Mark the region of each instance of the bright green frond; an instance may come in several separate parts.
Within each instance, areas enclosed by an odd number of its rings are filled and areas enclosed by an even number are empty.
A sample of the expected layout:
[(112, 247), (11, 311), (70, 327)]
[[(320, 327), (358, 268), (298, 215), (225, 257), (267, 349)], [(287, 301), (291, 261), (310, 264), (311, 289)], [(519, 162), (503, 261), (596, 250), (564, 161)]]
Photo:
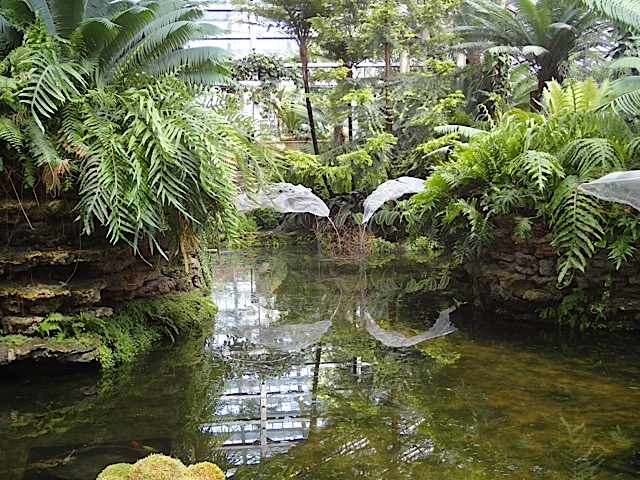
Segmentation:
[(2, 117), (0, 120), (0, 140), (1, 140), (9, 144), (10, 147), (16, 150), (20, 151), (22, 147), (24, 140), (24, 136), (19, 126), (15, 124), (12, 120), (6, 117)]
[(563, 169), (559, 161), (554, 155), (544, 152), (529, 150), (514, 159), (508, 167), (508, 174), (521, 178), (526, 182), (532, 182), (539, 192), (543, 192), (554, 185), (553, 180), (564, 178), (565, 174)]
[(573, 165), (579, 177), (585, 181), (593, 179), (607, 172), (623, 168), (623, 161), (619, 156), (615, 146), (607, 138), (585, 138), (575, 140), (567, 145), (562, 153), (567, 162)]
[(605, 220), (598, 200), (594, 197), (584, 193), (577, 188), (582, 179), (575, 177), (568, 177), (557, 187), (550, 203), (551, 225), (554, 236), (552, 244), (559, 249), (563, 256), (559, 271), (558, 280), (561, 284), (570, 276), (573, 269), (583, 271), (589, 258), (595, 253), (596, 243), (602, 239), (604, 235), (603, 225), (605, 225)]
[(640, 29), (640, 0), (581, 0), (587, 5), (600, 11), (610, 18), (636, 29)]

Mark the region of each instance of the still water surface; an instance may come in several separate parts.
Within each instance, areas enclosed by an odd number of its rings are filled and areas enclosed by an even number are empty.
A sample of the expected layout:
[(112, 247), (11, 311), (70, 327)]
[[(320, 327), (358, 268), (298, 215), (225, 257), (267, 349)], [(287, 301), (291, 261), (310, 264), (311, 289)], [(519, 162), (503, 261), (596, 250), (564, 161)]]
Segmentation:
[(139, 362), (103, 378), (93, 370), (55, 376), (30, 374), (28, 378), (0, 373), (0, 480), (64, 479), (92, 480), (106, 463), (134, 460), (154, 450), (179, 456), (184, 462), (214, 460), (236, 479), (498, 479), (640, 479), (640, 344), (635, 334), (570, 335), (553, 329), (492, 322), (467, 305), (457, 308), (456, 292), (413, 292), (415, 284), (428, 275), (428, 268), (398, 260), (380, 267), (338, 266), (307, 252), (257, 251), (223, 254), (215, 260), (213, 297), (220, 309), (213, 333), (204, 339), (192, 339), (158, 349)]

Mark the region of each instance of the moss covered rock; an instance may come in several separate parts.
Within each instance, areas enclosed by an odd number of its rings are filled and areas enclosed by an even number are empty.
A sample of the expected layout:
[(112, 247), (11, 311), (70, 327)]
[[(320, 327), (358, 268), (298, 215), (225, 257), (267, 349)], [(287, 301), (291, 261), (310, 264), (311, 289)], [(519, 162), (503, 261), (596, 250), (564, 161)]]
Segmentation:
[(186, 468), (180, 460), (159, 454), (152, 454), (136, 462), (133, 467), (132, 472), (134, 480), (178, 480), (186, 472)]
[(185, 474), (180, 480), (225, 480), (225, 473), (216, 465), (209, 462), (201, 462), (193, 465), (189, 465)]
[(134, 477), (132, 475), (133, 465), (125, 463), (119, 463), (117, 464), (109, 465), (99, 474), (96, 480), (133, 480)]
[(116, 464), (106, 467), (99, 475), (96, 480), (225, 480), (225, 473), (216, 465), (209, 462), (203, 462), (186, 467), (181, 461), (161, 454), (153, 454), (139, 460), (134, 464)]

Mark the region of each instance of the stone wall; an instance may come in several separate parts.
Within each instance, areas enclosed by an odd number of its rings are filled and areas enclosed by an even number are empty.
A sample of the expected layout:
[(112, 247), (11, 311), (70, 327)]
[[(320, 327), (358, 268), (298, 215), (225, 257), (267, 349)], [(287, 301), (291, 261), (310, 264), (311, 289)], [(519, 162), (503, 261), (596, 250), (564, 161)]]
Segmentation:
[[(0, 199), (0, 332), (6, 334), (36, 335), (38, 324), (51, 312), (72, 314), (85, 311), (97, 316), (112, 316), (114, 308), (123, 302), (134, 298), (154, 296), (177, 290), (188, 290), (199, 285), (199, 270), (192, 270), (190, 276), (185, 276), (182, 265), (171, 267), (163, 257), (147, 253), (144, 261), (127, 245), (113, 246), (106, 241), (104, 231), (90, 237), (80, 234), (81, 227), (73, 210), (73, 199), (25, 199), (20, 202), (11, 198)], [(95, 345), (63, 345), (34, 337), (31, 342), (10, 348), (0, 345), (0, 364), (26, 357), (51, 357), (71, 361), (90, 361), (95, 359)]]
[(551, 246), (552, 235), (541, 222), (536, 222), (530, 236), (521, 240), (513, 236), (513, 219), (503, 218), (496, 222), (497, 228), (494, 239), (489, 247), (484, 249), (477, 261), (467, 263), (464, 268), (469, 281), (473, 283), (476, 299), (490, 311), (524, 319), (537, 319), (539, 310), (548, 307), (557, 307), (563, 299), (574, 292), (576, 288), (581, 288), (589, 297), (592, 308), (602, 308), (612, 326), (640, 326), (640, 259), (636, 258), (616, 270), (611, 261), (606, 258), (606, 253), (600, 252), (590, 262), (584, 274), (576, 274), (569, 285), (559, 288), (557, 281), (558, 252)]

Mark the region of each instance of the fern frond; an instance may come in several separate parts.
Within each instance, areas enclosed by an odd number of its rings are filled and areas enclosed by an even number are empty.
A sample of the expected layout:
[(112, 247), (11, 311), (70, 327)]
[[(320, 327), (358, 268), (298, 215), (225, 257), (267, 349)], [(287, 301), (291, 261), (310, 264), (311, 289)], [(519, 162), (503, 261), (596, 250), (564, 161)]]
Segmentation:
[(573, 270), (578, 270), (583, 272), (589, 258), (595, 253), (596, 243), (603, 238), (606, 221), (597, 199), (579, 190), (580, 178), (571, 175), (561, 182), (555, 191), (549, 206), (551, 215), (550, 225), (554, 236), (552, 245), (558, 248), (563, 255), (558, 276), (558, 282), (562, 283), (570, 275)]
[(21, 102), (28, 106), (40, 128), (44, 131), (42, 119), (50, 119), (62, 104), (80, 95), (80, 90), (88, 85), (82, 76), (88, 74), (84, 67), (75, 62), (61, 61), (53, 51), (49, 55), (35, 51), (20, 61), (19, 67), (30, 72), (28, 82), (19, 94)]
[(508, 168), (508, 173), (524, 180), (533, 182), (539, 192), (545, 192), (552, 184), (551, 179), (564, 179), (565, 173), (560, 163), (556, 157), (549, 153), (529, 150), (513, 159)]
[(2, 117), (0, 120), (0, 139), (6, 142), (13, 148), (20, 152), (24, 141), (24, 136), (21, 131), (19, 126), (15, 124), (12, 120), (6, 117)]
[(475, 128), (461, 125), (445, 125), (434, 127), (434, 132), (445, 135), (447, 134), (456, 133), (465, 138), (470, 138), (479, 134), (488, 133), (484, 130)]
[(572, 165), (576, 170), (578, 176), (583, 179), (592, 179), (597, 177), (604, 171), (618, 170), (623, 168), (623, 162), (619, 155), (615, 146), (607, 138), (585, 138), (576, 140), (567, 145), (561, 154), (561, 156), (567, 164)]
[(533, 228), (533, 224), (530, 218), (526, 217), (517, 217), (514, 225), (513, 234), (517, 239), (523, 239), (527, 237)]
[(623, 263), (629, 260), (633, 255), (637, 249), (634, 245), (635, 241), (634, 239), (628, 236), (619, 236), (611, 245), (610, 243), (608, 257), (614, 264), (616, 269), (619, 269)]

